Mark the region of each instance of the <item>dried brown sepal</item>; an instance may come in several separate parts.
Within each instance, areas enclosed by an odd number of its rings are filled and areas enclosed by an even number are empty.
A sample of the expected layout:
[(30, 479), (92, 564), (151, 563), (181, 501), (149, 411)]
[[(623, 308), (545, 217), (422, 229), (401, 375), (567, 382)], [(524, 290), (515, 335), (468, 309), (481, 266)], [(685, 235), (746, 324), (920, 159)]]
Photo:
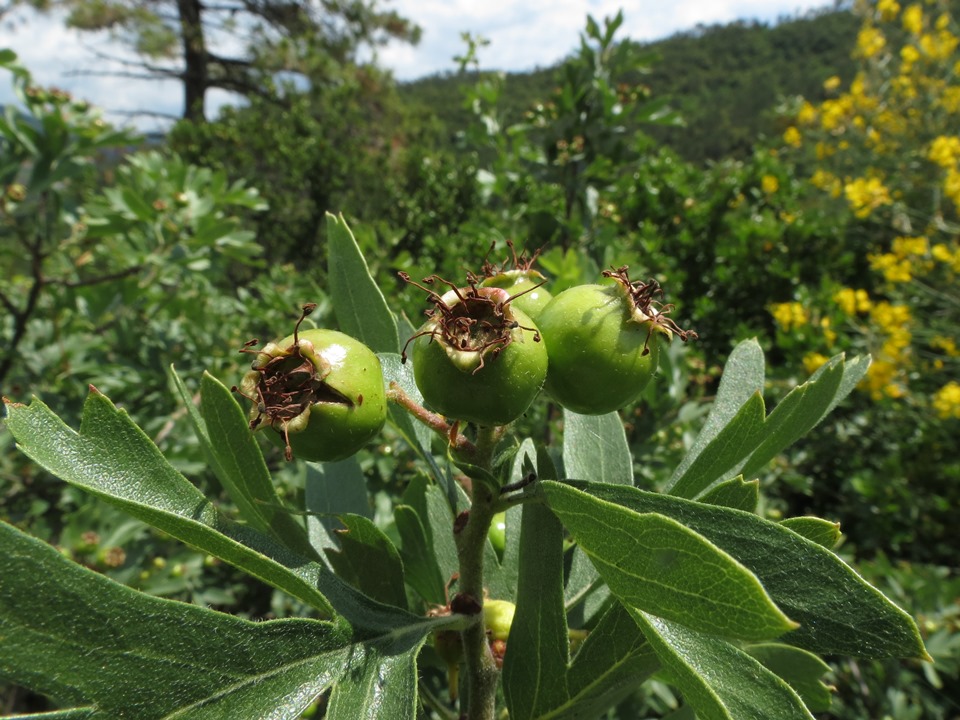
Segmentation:
[(493, 263), (488, 260), (495, 247), (496, 243), (492, 242), (481, 268), (481, 279), (493, 277), (502, 273), (515, 271), (540, 274), (532, 268), (544, 248), (539, 248), (528, 257), (525, 249), (518, 254), (513, 241), (508, 239), (506, 242), (511, 256), (501, 263)]
[(429, 276), (422, 281), (426, 284), (442, 283), (451, 288), (442, 295), (424, 285), (412, 280), (407, 273), (399, 272), (401, 279), (427, 293), (428, 300), (434, 307), (424, 312), (430, 320), (423, 328), (408, 339), (401, 354), (401, 360), (405, 363), (409, 344), (419, 337), (428, 336), (443, 343), (447, 350), (462, 353), (476, 353), (480, 361), (471, 373), (479, 372), (487, 362), (495, 360), (503, 350), (513, 342), (514, 336), (513, 330), (520, 328), (533, 332), (535, 342), (542, 341), (537, 328), (522, 326), (516, 321), (508, 305), (515, 298), (502, 289), (478, 287), (476, 277), (469, 274), (467, 287), (460, 287), (436, 275)]
[(664, 297), (663, 290), (658, 281), (651, 279), (647, 282), (630, 280), (628, 273), (628, 266), (622, 266), (618, 268), (602, 271), (603, 276), (615, 280), (622, 288), (633, 304), (633, 316), (640, 322), (649, 322), (648, 332), (642, 355), (648, 354), (651, 334), (656, 328), (660, 328), (678, 336), (683, 342), (699, 338), (694, 330), (684, 330), (668, 315), (675, 307), (671, 304), (665, 304), (658, 299)]
[[(311, 406), (318, 403), (336, 403), (353, 406), (353, 401), (323, 381), (330, 370), (324, 364), (322, 358), (312, 352), (312, 344), (299, 338), (299, 328), (304, 319), (317, 307), (315, 303), (309, 303), (302, 306), (302, 311), (294, 329), (294, 341), (287, 349), (270, 344), (259, 350), (250, 349), (260, 341), (254, 339), (245, 343), (239, 352), (256, 355), (251, 372), (244, 379), (243, 386), (253, 388), (247, 392), (235, 387), (231, 389), (254, 403), (257, 413), (248, 423), (251, 430), (257, 429), (265, 419), (271, 428), (284, 435), (285, 457), (290, 462), (293, 457), (289, 436), (291, 422), (308, 412)], [(250, 379), (252, 374), (256, 375), (256, 379)]]

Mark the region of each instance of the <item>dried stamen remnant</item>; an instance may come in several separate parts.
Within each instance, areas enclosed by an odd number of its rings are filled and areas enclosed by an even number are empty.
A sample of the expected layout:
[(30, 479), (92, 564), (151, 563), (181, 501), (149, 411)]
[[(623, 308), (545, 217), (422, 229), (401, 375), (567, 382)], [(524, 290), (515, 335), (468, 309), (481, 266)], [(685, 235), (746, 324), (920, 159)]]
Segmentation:
[(425, 278), (424, 283), (431, 284), (438, 281), (449, 286), (450, 290), (442, 295), (412, 280), (408, 274), (400, 272), (400, 277), (405, 281), (425, 291), (434, 307), (424, 312), (430, 320), (425, 326), (408, 340), (403, 350), (402, 359), (406, 361), (406, 351), (409, 344), (417, 338), (427, 336), (442, 342), (449, 353), (474, 355), (464, 362), (470, 366), (472, 373), (477, 373), (489, 360), (493, 360), (514, 341), (514, 329), (525, 329), (534, 333), (534, 341), (539, 342), (540, 336), (536, 328), (519, 325), (508, 305), (514, 298), (500, 288), (477, 288), (474, 277), (470, 275), (468, 288), (461, 288), (436, 275)]
[(643, 351), (644, 356), (649, 352), (649, 343), (650, 335), (655, 328), (661, 328), (678, 336), (684, 342), (698, 337), (695, 331), (681, 329), (668, 315), (675, 307), (671, 304), (665, 304), (655, 299), (664, 297), (662, 287), (654, 278), (647, 282), (630, 280), (627, 265), (620, 268), (602, 271), (602, 275), (618, 282), (632, 302), (634, 319), (639, 322), (650, 322), (649, 328)]
[(495, 246), (493, 242), (481, 268), (481, 275), (486, 278), (509, 272), (539, 273), (532, 269), (543, 248), (539, 248), (528, 257), (525, 249), (518, 254), (512, 240), (507, 240), (506, 243), (512, 256), (500, 264), (491, 263), (488, 258)]
[(256, 355), (251, 372), (245, 376), (237, 392), (255, 403), (256, 414), (249, 423), (251, 429), (257, 429), (265, 418), (271, 428), (284, 435), (286, 460), (292, 460), (292, 450), (289, 439), (289, 432), (306, 423), (311, 406), (320, 403), (336, 403), (352, 406), (354, 402), (324, 382), (329, 368), (310, 342), (299, 337), (299, 329), (302, 322), (317, 306), (311, 303), (303, 306), (303, 310), (294, 330), (293, 343), (284, 348), (272, 343), (259, 350), (250, 349), (259, 341), (250, 340), (239, 352)]

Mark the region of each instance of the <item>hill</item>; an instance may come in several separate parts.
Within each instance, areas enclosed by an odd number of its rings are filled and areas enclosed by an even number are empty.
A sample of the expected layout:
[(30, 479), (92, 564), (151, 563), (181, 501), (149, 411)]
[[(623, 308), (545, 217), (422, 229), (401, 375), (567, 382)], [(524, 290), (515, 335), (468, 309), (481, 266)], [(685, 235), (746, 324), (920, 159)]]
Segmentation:
[[(848, 80), (853, 71), (849, 55), (859, 24), (851, 12), (844, 10), (822, 10), (770, 24), (742, 21), (723, 25), (701, 26), (656, 42), (638, 43), (626, 40), (638, 59), (653, 52), (659, 59), (641, 76), (623, 78), (647, 85), (654, 97), (666, 96), (686, 121), (683, 128), (649, 128), (649, 135), (669, 145), (688, 160), (700, 162), (749, 153), (757, 136), (779, 131), (772, 112), (781, 100), (801, 94), (814, 101), (823, 98), (822, 81), (834, 74)], [(399, 92), (406, 103), (436, 117), (449, 138), (469, 121), (470, 114), (462, 101), (464, 87), (476, 79), (469, 74), (447, 73), (400, 85)], [(504, 113), (509, 120), (517, 122), (531, 105), (550, 96), (557, 67), (507, 74)]]

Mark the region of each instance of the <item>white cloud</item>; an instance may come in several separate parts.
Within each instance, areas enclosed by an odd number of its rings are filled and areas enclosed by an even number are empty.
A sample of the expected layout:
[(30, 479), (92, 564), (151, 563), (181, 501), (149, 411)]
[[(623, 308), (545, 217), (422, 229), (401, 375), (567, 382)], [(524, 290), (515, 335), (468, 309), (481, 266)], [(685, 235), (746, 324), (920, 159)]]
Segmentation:
[[(397, 0), (389, 6), (424, 27), (423, 39), (417, 48), (396, 42), (379, 51), (377, 60), (404, 81), (456, 68), (452, 58), (466, 50), (460, 34), (465, 31), (488, 38), (492, 44), (479, 53), (482, 68), (520, 71), (552, 65), (576, 49), (588, 12), (599, 21), (606, 16), (613, 16), (624, 3), (618, 0)], [(13, 48), (40, 84), (60, 86), (110, 111), (143, 109), (176, 114), (182, 109), (181, 91), (176, 82), (157, 82), (81, 75), (77, 71), (96, 69), (99, 61), (89, 48), (95, 47), (116, 55), (118, 50), (105, 34), (94, 35), (67, 30), (57, 16), (41, 17), (21, 11), (3, 20), (1, 46)], [(729, 22), (739, 18), (767, 20), (829, 4), (827, 0), (637, 0), (625, 14), (624, 26), (617, 35), (638, 40), (654, 40), (702, 24)], [(0, 104), (11, 101), (10, 88), (5, 78), (0, 77)], [(156, 121), (142, 118), (135, 123), (143, 129), (155, 129)], [(210, 100), (214, 109), (229, 100), (222, 92)], [(110, 119), (123, 122), (123, 117), (107, 113)]]

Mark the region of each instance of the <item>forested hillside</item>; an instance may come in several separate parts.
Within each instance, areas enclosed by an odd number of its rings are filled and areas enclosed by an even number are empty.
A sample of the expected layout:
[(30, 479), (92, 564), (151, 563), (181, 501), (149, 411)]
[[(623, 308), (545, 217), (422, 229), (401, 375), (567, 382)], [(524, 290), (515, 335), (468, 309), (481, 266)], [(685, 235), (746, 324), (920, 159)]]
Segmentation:
[[(801, 95), (813, 101), (824, 99), (823, 80), (836, 74), (847, 80), (854, 71), (849, 49), (856, 37), (859, 21), (850, 11), (820, 11), (784, 19), (773, 25), (751, 22), (704, 26), (652, 43), (627, 42), (631, 54), (645, 62), (654, 59), (643, 74), (626, 73), (621, 81), (646, 85), (652, 97), (665, 98), (684, 120), (684, 127), (644, 129), (655, 139), (669, 145), (686, 159), (696, 162), (750, 154), (757, 137), (782, 131), (772, 111), (781, 100)], [(448, 131), (448, 139), (468, 122), (470, 114), (462, 100), (465, 91), (475, 80), (475, 76), (450, 72), (399, 85), (402, 100), (436, 117)], [(503, 99), (504, 118), (518, 123), (534, 103), (547, 101), (556, 83), (557, 68), (546, 68), (524, 73), (507, 73)]]

